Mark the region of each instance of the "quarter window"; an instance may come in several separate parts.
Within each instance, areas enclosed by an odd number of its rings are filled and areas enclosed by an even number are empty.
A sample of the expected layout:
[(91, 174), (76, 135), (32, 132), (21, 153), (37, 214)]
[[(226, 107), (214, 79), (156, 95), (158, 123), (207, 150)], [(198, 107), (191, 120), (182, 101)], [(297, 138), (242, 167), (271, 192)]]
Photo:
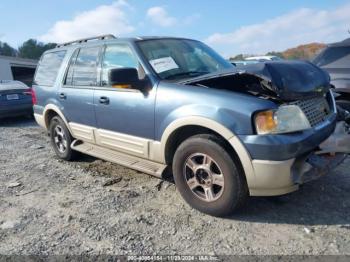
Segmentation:
[(102, 63), (102, 74), (101, 78), (103, 87), (104, 86), (109, 86), (108, 75), (110, 69), (117, 68), (127, 67), (130, 68), (138, 68), (138, 62), (131, 49), (128, 45), (123, 44), (119, 44), (117, 45), (107, 45)]
[[(72, 85), (77, 86), (90, 86), (97, 85), (97, 64), (100, 48), (101, 47), (90, 47), (86, 48), (81, 48), (79, 52), (73, 66), (72, 62), (68, 71), (67, 76), (66, 82), (68, 85), (70, 80), (72, 77)], [(74, 62), (74, 56), (72, 60)]]
[(54, 52), (48, 53), (44, 55), (43, 56), (40, 61), (35, 75), (34, 84), (39, 85), (48, 86), (52, 86), (55, 82), (64, 57), (66, 53), (66, 51), (57, 51), (59, 52)]

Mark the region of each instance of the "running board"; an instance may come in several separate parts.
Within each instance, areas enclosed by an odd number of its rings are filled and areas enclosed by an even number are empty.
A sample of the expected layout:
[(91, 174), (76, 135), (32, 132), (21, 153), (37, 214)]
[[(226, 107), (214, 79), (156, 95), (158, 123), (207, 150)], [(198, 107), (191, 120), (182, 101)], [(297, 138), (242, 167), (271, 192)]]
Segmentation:
[(162, 174), (166, 167), (166, 165), (158, 163), (137, 157), (122, 153), (109, 149), (103, 147), (78, 140), (74, 140), (71, 145), (71, 148), (82, 153), (89, 155), (111, 162), (139, 171), (155, 176), (162, 179)]

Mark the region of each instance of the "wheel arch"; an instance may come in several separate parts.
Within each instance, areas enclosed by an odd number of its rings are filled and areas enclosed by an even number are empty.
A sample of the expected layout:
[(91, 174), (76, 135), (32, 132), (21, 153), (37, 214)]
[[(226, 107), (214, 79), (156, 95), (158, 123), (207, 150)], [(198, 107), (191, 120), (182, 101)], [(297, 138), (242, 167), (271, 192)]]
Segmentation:
[(48, 104), (44, 109), (43, 114), (44, 119), (45, 127), (48, 131), (49, 127), (51, 118), (57, 115), (58, 116), (63, 120), (70, 133), (72, 134), (72, 131), (69, 125), (67, 120), (62, 112), (57, 106), (52, 104)]
[(196, 116), (189, 117), (178, 119), (171, 123), (164, 131), (161, 138), (161, 152), (163, 152), (163, 162), (168, 164), (172, 163), (172, 159), (177, 148), (184, 140), (194, 135), (201, 134), (213, 134), (221, 138), (226, 148), (233, 157), (236, 157), (245, 175), (247, 181), (248, 187), (254, 184), (254, 173), (251, 159), (249, 154), (242, 143), (234, 133), (220, 123), (208, 118)]

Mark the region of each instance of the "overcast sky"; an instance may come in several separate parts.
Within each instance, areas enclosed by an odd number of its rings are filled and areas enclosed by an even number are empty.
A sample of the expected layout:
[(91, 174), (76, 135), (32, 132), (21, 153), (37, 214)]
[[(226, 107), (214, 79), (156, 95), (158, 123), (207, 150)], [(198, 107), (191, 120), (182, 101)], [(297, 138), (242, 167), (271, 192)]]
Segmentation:
[(332, 42), (341, 40), (350, 36), (348, 32), (350, 28), (350, 1), (335, 0), (331, 1), (321, 0), (301, 1), (297, 0), (289, 1), (242, 1), (222, 0), (218, 1), (204, 0), (171, 0), (167, 1), (153, 0), (142, 1), (138, 0), (122, 0), (112, 1), (90, 0), (68, 0), (52, 1), (48, 0), (24, 1), (3, 0), (0, 4), (1, 17), (0, 30), (0, 41), (5, 41), (16, 47), (24, 41), (30, 38), (35, 38), (45, 42), (62, 42), (84, 37), (110, 33), (120, 36), (155, 35), (182, 36), (202, 40), (226, 57), (239, 53), (258, 54), (263, 54), (269, 51), (281, 51), (301, 44), (313, 42)]

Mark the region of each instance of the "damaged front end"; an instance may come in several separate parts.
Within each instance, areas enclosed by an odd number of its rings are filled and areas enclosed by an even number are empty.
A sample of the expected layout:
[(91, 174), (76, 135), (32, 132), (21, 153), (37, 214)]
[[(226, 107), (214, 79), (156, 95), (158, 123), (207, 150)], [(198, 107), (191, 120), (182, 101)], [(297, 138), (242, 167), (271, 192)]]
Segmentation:
[[(209, 74), (194, 78), (181, 81), (182, 84), (202, 86), (209, 88), (219, 89), (248, 94), (275, 102), (279, 107), (288, 106), (297, 106), (302, 110), (310, 124), (309, 129), (288, 134), (259, 133), (252, 135), (243, 135), (239, 136), (247, 148), (253, 160), (257, 159), (258, 163), (271, 160), (280, 163), (291, 160), (290, 173), (291, 184), (298, 185), (316, 179), (323, 175), (328, 173), (342, 162), (350, 152), (350, 133), (348, 123), (350, 118), (341, 109), (337, 111), (330, 83), (329, 75), (321, 69), (309, 62), (297, 61), (289, 62), (284, 61), (280, 62), (269, 62), (250, 65), (237, 70), (225, 71), (213, 74)], [(337, 112), (338, 116), (336, 121)]]
[(293, 184), (303, 184), (310, 181), (315, 180), (331, 172), (332, 170), (343, 162), (347, 156), (347, 154), (341, 153), (326, 153), (320, 154), (317, 152), (312, 152), (305, 157), (301, 157), (296, 160), (291, 169), (292, 178)]
[(344, 161), (344, 160), (350, 152), (350, 113), (338, 106), (338, 112), (337, 123), (334, 132), (324, 141), (320, 144), (317, 150), (309, 155), (304, 159), (300, 159), (293, 167), (292, 171), (293, 177), (293, 182), (297, 184), (301, 184), (318, 178), (328, 173)]
[(319, 147), (320, 149), (319, 154), (323, 154), (328, 153), (332, 154), (337, 153), (343, 153), (350, 154), (350, 113), (342, 108), (338, 106), (337, 109), (337, 124), (335, 129), (332, 135), (327, 139), (321, 143)]
[(198, 77), (180, 81), (182, 84), (203, 86), (217, 89), (221, 89), (250, 94), (256, 96), (273, 99), (281, 102), (301, 100), (309, 98), (319, 97), (328, 92), (330, 88), (330, 82), (329, 75), (321, 69), (311, 63), (302, 61), (282, 61), (278, 62), (267, 62), (248, 65), (239, 69), (226, 70), (204, 75)]

